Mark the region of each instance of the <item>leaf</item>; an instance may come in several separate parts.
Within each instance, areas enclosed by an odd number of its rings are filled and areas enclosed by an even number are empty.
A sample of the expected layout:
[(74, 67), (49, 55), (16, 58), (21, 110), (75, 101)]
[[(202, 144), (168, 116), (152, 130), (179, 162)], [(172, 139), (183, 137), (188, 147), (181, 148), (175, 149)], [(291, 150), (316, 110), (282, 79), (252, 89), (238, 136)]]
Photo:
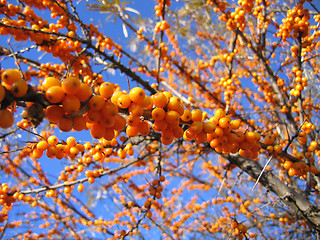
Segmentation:
[(123, 33), (126, 39), (128, 36), (128, 34), (127, 29), (125, 24), (123, 22), (122, 26), (123, 30)]
[(128, 7), (126, 7), (125, 10), (130, 12), (137, 13), (135, 14), (140, 15), (140, 12), (132, 8)]

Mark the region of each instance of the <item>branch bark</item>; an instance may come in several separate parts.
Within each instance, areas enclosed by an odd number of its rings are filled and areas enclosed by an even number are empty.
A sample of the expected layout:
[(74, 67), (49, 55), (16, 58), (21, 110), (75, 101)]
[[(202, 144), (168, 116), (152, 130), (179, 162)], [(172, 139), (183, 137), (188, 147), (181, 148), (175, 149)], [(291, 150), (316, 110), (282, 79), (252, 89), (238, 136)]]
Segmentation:
[[(269, 190), (276, 194), (286, 205), (295, 211), (299, 215), (303, 217), (312, 227), (317, 233), (320, 233), (320, 209), (314, 205), (304, 196), (288, 186), (277, 177), (270, 171), (265, 171), (261, 176), (259, 182), (265, 187)], [(222, 155), (227, 159), (233, 164), (237, 165), (238, 167), (249, 175), (256, 180), (259, 176), (263, 168), (258, 162), (248, 159), (242, 157), (237, 154), (231, 154), (227, 155)]]

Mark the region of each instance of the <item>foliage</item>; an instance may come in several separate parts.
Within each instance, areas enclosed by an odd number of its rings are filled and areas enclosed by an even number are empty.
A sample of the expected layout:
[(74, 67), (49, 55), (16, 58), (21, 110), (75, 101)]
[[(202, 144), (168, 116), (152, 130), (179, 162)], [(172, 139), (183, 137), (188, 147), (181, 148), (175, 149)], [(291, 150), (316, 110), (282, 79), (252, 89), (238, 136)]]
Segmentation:
[(173, 2), (169, 0), (147, 1), (142, 5), (135, 1), (18, 0), (0, 0), (1, 74), (0, 97), (1, 156), (0, 219), (1, 238), (6, 239), (220, 239), (304, 239), (319, 237), (320, 229), (319, 189), (320, 185), (319, 158), (319, 84), (320, 10), (313, 1), (242, 0), (234, 1), (209, 0), (205, 1), (186, 0)]

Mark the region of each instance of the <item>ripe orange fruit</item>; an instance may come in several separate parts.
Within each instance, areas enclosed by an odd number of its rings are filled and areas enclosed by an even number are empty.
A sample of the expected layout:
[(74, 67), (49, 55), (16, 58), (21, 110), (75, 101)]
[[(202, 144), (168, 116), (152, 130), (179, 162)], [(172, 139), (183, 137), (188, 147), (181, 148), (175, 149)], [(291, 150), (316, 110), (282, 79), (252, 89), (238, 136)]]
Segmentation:
[(3, 128), (8, 128), (12, 126), (14, 122), (14, 116), (12, 112), (7, 109), (1, 109), (0, 112), (0, 127)]
[(76, 96), (77, 96), (79, 100), (83, 102), (88, 100), (91, 96), (92, 95), (92, 91), (89, 85), (84, 83), (81, 83), (78, 91), (76, 94)]
[(51, 86), (46, 92), (46, 97), (49, 102), (54, 103), (60, 103), (63, 99), (65, 95), (65, 93), (61, 87), (59, 86)]
[(21, 79), (19, 80), (14, 82), (11, 87), (11, 90), (10, 90), (12, 94), (16, 97), (21, 97), (25, 96), (28, 90), (28, 85), (25, 80)]
[(140, 87), (136, 87), (132, 89), (131, 89), (129, 93), (129, 98), (130, 96), (131, 101), (139, 104), (143, 103), (143, 102), (145, 98), (145, 93), (144, 89), (143, 89)]
[(163, 120), (165, 117), (166, 113), (164, 109), (162, 108), (154, 108), (152, 111), (152, 118), (157, 121)]
[(5, 70), (2, 74), (2, 82), (6, 84), (6, 87), (9, 91), (11, 86), (14, 82), (15, 82), (22, 79), (22, 77), (20, 71), (17, 69), (7, 69), (9, 70)]
[(94, 97), (93, 95), (89, 101), (89, 103), (90, 109), (92, 109), (98, 111), (102, 109), (105, 103), (105, 101), (103, 97), (99, 95), (94, 95)]
[(72, 114), (78, 111), (79, 111), (80, 107), (80, 101), (77, 97), (73, 95), (69, 95), (67, 94), (64, 98), (62, 102), (62, 107), (65, 113), (70, 114)]
[(114, 127), (113, 125), (114, 130), (118, 131), (122, 131), (126, 126), (126, 122), (125, 118), (119, 115), (117, 115), (115, 116), (115, 120)]
[(58, 125), (59, 129), (64, 132), (68, 132), (72, 130), (73, 124), (73, 119), (62, 117), (59, 122)]
[(102, 115), (106, 118), (110, 118), (110, 117), (114, 118), (118, 113), (118, 108), (114, 103), (110, 102), (105, 102), (103, 107), (102, 108)]
[(131, 100), (129, 96), (125, 94), (123, 94), (119, 96), (118, 101), (117, 103), (119, 107), (124, 109), (129, 107), (131, 103)]
[(58, 144), (58, 138), (54, 135), (52, 135), (48, 137), (47, 141), (49, 145), (54, 146)]
[(114, 84), (107, 82), (105, 82), (101, 84), (99, 88), (99, 93), (102, 97), (106, 99), (110, 98), (113, 94), (115, 89)]
[(160, 92), (157, 93), (152, 97), (154, 105), (159, 108), (163, 108), (167, 106), (168, 100), (168, 99), (164, 93)]
[(59, 80), (53, 77), (47, 77), (49, 78), (45, 78), (44, 82), (42, 84), (42, 88), (45, 92), (46, 91), (51, 87), (54, 86), (61, 86), (61, 84)]
[(80, 80), (78, 78), (74, 77), (69, 77), (67, 78), (66, 78), (62, 81), (61, 86), (64, 92), (72, 95), (77, 93), (80, 88)]
[(64, 110), (58, 105), (51, 105), (47, 107), (45, 113), (47, 118), (50, 123), (57, 124), (63, 116), (64, 114)]

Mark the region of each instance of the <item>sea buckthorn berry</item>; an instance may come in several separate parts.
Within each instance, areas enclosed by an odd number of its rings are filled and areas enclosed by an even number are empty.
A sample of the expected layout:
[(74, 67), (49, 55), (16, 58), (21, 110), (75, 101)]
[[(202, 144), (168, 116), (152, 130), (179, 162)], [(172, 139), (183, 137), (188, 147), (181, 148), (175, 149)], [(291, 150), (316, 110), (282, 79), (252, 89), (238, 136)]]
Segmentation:
[(138, 135), (139, 133), (139, 126), (132, 126), (128, 125), (126, 129), (126, 133), (128, 137), (134, 137)]
[(68, 132), (72, 130), (73, 124), (73, 119), (70, 118), (62, 117), (58, 123), (58, 128), (59, 126), (60, 131), (64, 132)]
[(9, 87), (8, 90), (10, 90), (11, 85), (15, 82), (22, 79), (22, 76), (19, 70), (17, 69), (8, 69), (3, 72), (1, 78), (2, 82), (6, 84), (5, 87)]
[(55, 105), (51, 105), (47, 107), (45, 113), (47, 118), (50, 123), (57, 124), (63, 116), (64, 115), (64, 111), (61, 106)]
[(112, 103), (117, 104), (118, 102), (119, 95), (120, 96), (122, 95), (125, 94), (124, 92), (117, 90), (112, 94), (111, 101)]
[(77, 97), (73, 95), (69, 95), (67, 94), (64, 98), (62, 102), (62, 107), (65, 113), (70, 114), (77, 113), (75, 112), (79, 111), (81, 104), (80, 106), (80, 101)]
[(167, 112), (166, 112), (165, 116), (165, 120), (169, 123), (179, 122), (180, 116), (176, 111), (172, 110), (171, 110)]
[(282, 146), (278, 145), (275, 145), (274, 147), (274, 151), (275, 153), (279, 153), (282, 152)]
[(132, 115), (130, 115), (128, 116), (126, 121), (128, 125), (133, 126), (138, 126), (140, 123), (140, 117)]
[(107, 82), (105, 82), (101, 84), (99, 88), (99, 93), (103, 98), (108, 99), (112, 96), (115, 90), (115, 88), (114, 84)]
[(153, 130), (157, 132), (160, 132), (165, 130), (168, 126), (168, 124), (166, 120), (162, 120), (158, 121), (155, 121), (153, 124)]
[(12, 84), (11, 89), (12, 90), (10, 90), (12, 94), (16, 97), (22, 97), (26, 95), (28, 90), (28, 85), (25, 80), (21, 79), (17, 81)]
[(167, 106), (168, 100), (168, 99), (164, 93), (160, 92), (159, 92), (152, 96), (153, 99), (153, 103), (156, 107), (161, 108), (165, 108)]
[(110, 141), (113, 140), (113, 139), (116, 135), (114, 129), (112, 128), (105, 128), (104, 130), (104, 134), (103, 138), (106, 140)]
[(174, 136), (174, 137), (179, 139), (179, 138), (183, 137), (184, 131), (180, 126), (177, 127), (172, 129)]
[(114, 118), (118, 113), (118, 108), (114, 103), (110, 102), (105, 102), (101, 110), (102, 111), (102, 115), (106, 118), (110, 118), (110, 117)]
[(225, 110), (221, 109), (223, 108), (218, 108), (215, 112), (215, 116), (219, 118), (225, 117), (226, 115)]
[(230, 117), (227, 116), (225, 117), (220, 118), (218, 124), (219, 122), (219, 126), (222, 128), (228, 128), (230, 125), (231, 120)]
[(205, 133), (209, 134), (213, 133), (216, 128), (216, 124), (212, 122), (206, 122), (203, 124), (203, 128), (204, 132), (207, 132)]
[(100, 138), (104, 137), (105, 131), (105, 126), (101, 123), (94, 123), (92, 126), (91, 130), (90, 131), (91, 136), (96, 139), (102, 139)]
[(8, 128), (12, 126), (14, 122), (14, 116), (12, 112), (7, 109), (1, 109), (0, 112), (0, 127), (3, 128)]
[(181, 100), (180, 98), (176, 97), (171, 97), (168, 102), (167, 107), (168, 109), (172, 110), (176, 110), (182, 105)]
[(153, 105), (151, 97), (150, 97), (146, 95), (143, 102), (140, 104), (143, 108), (148, 109), (152, 109)]
[(121, 95), (120, 95), (118, 99), (118, 102), (117, 103), (119, 107), (124, 109), (129, 107), (131, 103), (131, 100), (129, 96), (125, 94)]
[(195, 134), (196, 134), (200, 133), (203, 129), (203, 123), (199, 121), (194, 121), (191, 126), (190, 128), (190, 132), (191, 131)]
[(99, 95), (94, 95), (94, 97), (93, 95), (89, 101), (89, 103), (90, 109), (92, 109), (98, 111), (102, 109), (104, 107), (105, 101), (103, 97)]
[(192, 120), (192, 114), (190, 110), (186, 109), (185, 108), (183, 115), (181, 116), (181, 120), (185, 122), (188, 122)]
[(51, 103), (60, 103), (63, 99), (65, 95), (65, 92), (63, 90), (60, 86), (51, 86), (46, 92), (46, 96), (47, 100)]
[(77, 189), (79, 192), (83, 192), (84, 188), (83, 184), (80, 183), (77, 187)]
[(230, 121), (230, 128), (233, 130), (235, 130), (239, 128), (240, 126), (241, 120), (237, 119), (239, 120), (234, 120)]
[(264, 141), (265, 144), (269, 145), (273, 144), (274, 140), (274, 137), (270, 134), (269, 134), (265, 136)]
[(115, 118), (115, 122), (113, 128), (115, 128), (113, 129), (117, 131), (121, 131), (125, 128), (126, 124), (126, 119), (123, 117), (119, 115), (117, 115), (113, 118)]
[(49, 78), (45, 78), (44, 82), (42, 84), (42, 86), (41, 84), (43, 90), (46, 91), (51, 87), (54, 86), (61, 86), (61, 84), (59, 80), (53, 77), (47, 77)]
[(250, 143), (252, 143), (256, 141), (256, 136), (254, 132), (251, 132), (249, 131), (245, 133), (245, 140)]
[(62, 81), (61, 86), (64, 92), (71, 95), (77, 94), (77, 93), (80, 88), (80, 80), (78, 78), (74, 77), (70, 77), (66, 78)]
[(39, 141), (36, 146), (37, 149), (41, 151), (45, 151), (47, 149), (48, 145), (47, 141)]
[(162, 108), (155, 108), (153, 109), (151, 114), (153, 119), (157, 121), (163, 120), (165, 117), (166, 113), (164, 109)]
[(81, 101), (83, 102), (88, 100), (91, 96), (92, 95), (92, 91), (89, 85), (84, 83), (80, 83), (80, 85), (79, 89), (76, 94), (77, 98)]
[(191, 117), (193, 122), (201, 122), (202, 120), (202, 111), (199, 109), (195, 109), (191, 111), (191, 115), (192, 115)]
[(137, 103), (131, 103), (129, 107), (129, 112), (130, 114), (135, 116), (139, 116), (139, 117), (143, 115), (143, 108)]
[(73, 129), (76, 131), (81, 131), (85, 129), (86, 127), (86, 120), (84, 116), (80, 115), (81, 116), (77, 116), (73, 118)]
[(71, 147), (75, 146), (77, 143), (76, 139), (74, 137), (70, 136), (71, 137), (68, 137), (66, 141), (67, 142), (67, 146), (68, 145)]
[(1, 103), (5, 96), (5, 92), (6, 94), (5, 89), (0, 83), (0, 103)]
[(37, 149), (33, 149), (32, 153), (32, 157), (35, 159), (38, 159), (42, 157), (43, 155), (43, 151), (36, 148)]
[(129, 96), (132, 102), (140, 104), (143, 103), (143, 102), (145, 98), (145, 93), (144, 89), (143, 89), (140, 87), (136, 87), (132, 89), (131, 89), (129, 93)]
[(54, 135), (52, 135), (48, 137), (47, 141), (49, 145), (54, 146), (58, 144), (58, 138)]

